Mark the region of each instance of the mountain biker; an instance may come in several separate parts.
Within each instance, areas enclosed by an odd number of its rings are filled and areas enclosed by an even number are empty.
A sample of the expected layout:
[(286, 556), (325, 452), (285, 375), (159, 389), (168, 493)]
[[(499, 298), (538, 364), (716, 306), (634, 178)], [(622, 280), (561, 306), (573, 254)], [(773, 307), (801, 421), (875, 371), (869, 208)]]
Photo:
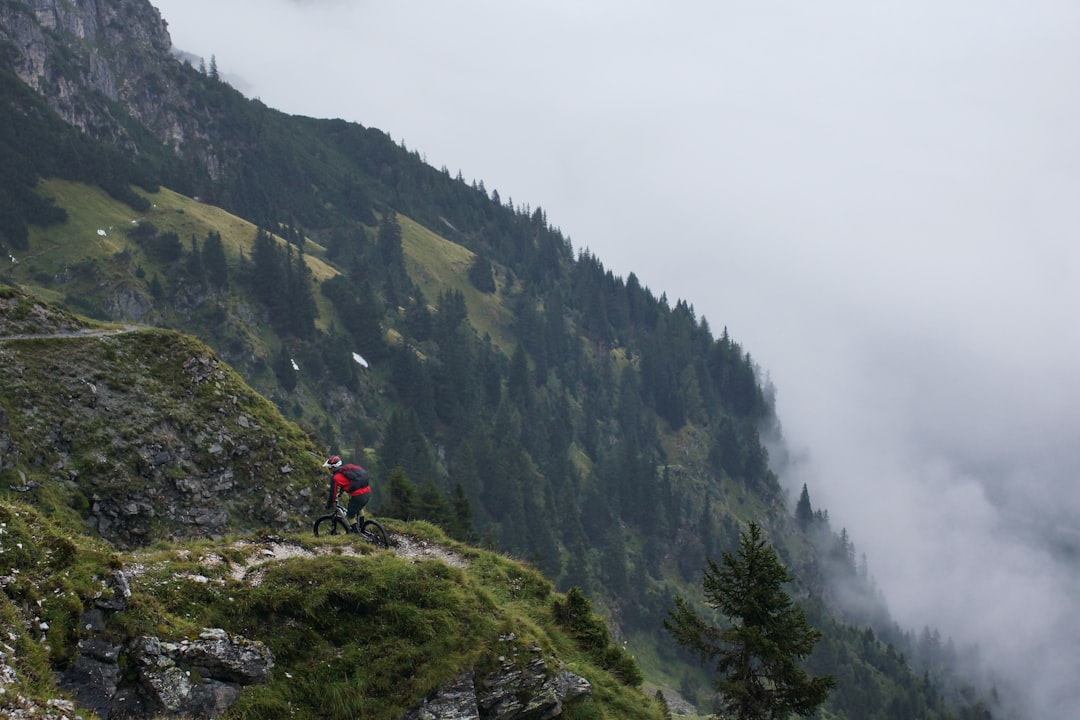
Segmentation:
[(346, 510), (346, 518), (352, 532), (359, 532), (358, 523), (359, 516), (370, 499), (371, 488), (367, 471), (359, 465), (353, 464), (344, 464), (339, 456), (333, 455), (327, 459), (323, 466), (330, 469), (332, 475), (329, 498), (326, 504), (326, 509), (331, 509), (341, 492), (348, 492), (350, 497)]

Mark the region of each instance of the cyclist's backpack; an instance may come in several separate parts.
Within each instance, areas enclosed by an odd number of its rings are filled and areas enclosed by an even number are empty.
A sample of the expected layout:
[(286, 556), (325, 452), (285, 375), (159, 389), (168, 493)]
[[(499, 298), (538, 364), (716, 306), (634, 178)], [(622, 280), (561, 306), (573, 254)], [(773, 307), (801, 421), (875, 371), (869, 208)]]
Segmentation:
[(369, 479), (367, 471), (359, 466), (351, 465), (343, 468), (341, 472), (349, 481), (349, 492), (351, 493), (369, 486)]

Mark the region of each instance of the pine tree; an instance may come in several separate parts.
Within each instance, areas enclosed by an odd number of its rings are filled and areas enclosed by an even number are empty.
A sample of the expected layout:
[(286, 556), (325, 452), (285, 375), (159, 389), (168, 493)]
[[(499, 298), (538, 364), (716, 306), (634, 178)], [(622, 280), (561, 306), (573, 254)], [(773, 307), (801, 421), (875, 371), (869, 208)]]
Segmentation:
[(202, 249), (202, 264), (205, 269), (208, 280), (216, 288), (220, 289), (226, 287), (228, 280), (228, 269), (221, 236), (217, 231), (211, 231), (204, 242)]
[(393, 412), (387, 422), (382, 443), (379, 448), (380, 465), (384, 468), (393, 468), (398, 465), (407, 477), (420, 484), (437, 477), (437, 460), (425, 436), (417, 415), (409, 410), (400, 409)]
[(280, 385), (285, 391), (290, 392), (295, 389), (298, 381), (298, 374), (292, 358), (286, 348), (282, 347), (274, 356), (272, 366), (275, 375)]
[(187, 257), (185, 262), (188, 278), (195, 284), (201, 286), (205, 283), (206, 276), (202, 261), (201, 253), (196, 236), (192, 235), (190, 243), (190, 252)]
[(663, 717), (667, 720), (672, 720), (673, 716), (665, 696), (661, 690), (657, 689), (655, 693), (655, 698), (662, 709)]
[(285, 268), (274, 238), (266, 231), (261, 228), (257, 230), (252, 250), (252, 270), (251, 277), (255, 295), (267, 308), (273, 325), (278, 328), (287, 312), (288, 298), (284, 291), (287, 287)]
[(447, 499), (429, 477), (420, 487), (416, 501), (416, 508), (417, 518), (439, 526), (448, 532), (452, 518), (452, 510)]
[(808, 493), (807, 485), (804, 482), (799, 499), (796, 506), (795, 517), (801, 528), (806, 529), (811, 525), (814, 519), (814, 515)]
[(385, 497), (380, 507), (380, 514), (387, 517), (405, 520), (412, 520), (418, 516), (419, 504), (419, 498), (416, 488), (401, 466), (395, 466), (390, 472), (387, 478)]
[(468, 272), (468, 277), (473, 286), (478, 290), (485, 293), (494, 293), (496, 290), (496, 284), (494, 274), (490, 260), (476, 254)]
[(473, 539), (473, 525), (471, 505), (463, 487), (461, 483), (455, 483), (451, 500), (452, 512), (452, 522), (450, 528), (450, 535), (456, 539), (467, 541)]
[(730, 624), (723, 628), (710, 624), (689, 606), (685, 598), (675, 597), (676, 606), (664, 624), (678, 643), (698, 654), (702, 661), (715, 661), (717, 674), (714, 683), (719, 691), (724, 712), (739, 720), (783, 720), (793, 714), (810, 715), (824, 702), (836, 681), (829, 675), (812, 677), (799, 667), (799, 662), (810, 655), (821, 634), (809, 625), (804, 614), (784, 591), (782, 586), (791, 579), (774, 549), (767, 544), (758, 525), (750, 522), (748, 530), (741, 535), (738, 554), (723, 553), (722, 566), (709, 559), (703, 582), (706, 603), (726, 616)]
[(315, 322), (318, 312), (311, 289), (313, 280), (311, 270), (307, 264), (302, 248), (294, 255), (291, 245), (288, 245), (286, 254), (288, 309), (287, 329), (298, 337), (309, 338), (314, 334)]
[(393, 211), (388, 211), (382, 217), (377, 233), (377, 247), (384, 262), (393, 269), (404, 269), (404, 252), (402, 244), (402, 231), (396, 215)]

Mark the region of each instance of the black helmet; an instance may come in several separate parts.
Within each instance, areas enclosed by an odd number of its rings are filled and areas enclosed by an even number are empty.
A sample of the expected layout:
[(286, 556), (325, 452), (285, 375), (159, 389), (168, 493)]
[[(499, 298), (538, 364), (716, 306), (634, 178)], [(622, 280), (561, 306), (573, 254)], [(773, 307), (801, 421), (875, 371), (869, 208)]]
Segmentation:
[(342, 465), (342, 461), (340, 457), (336, 455), (332, 455), (334, 456), (329, 457), (323, 465), (323, 467), (334, 469), (339, 469)]

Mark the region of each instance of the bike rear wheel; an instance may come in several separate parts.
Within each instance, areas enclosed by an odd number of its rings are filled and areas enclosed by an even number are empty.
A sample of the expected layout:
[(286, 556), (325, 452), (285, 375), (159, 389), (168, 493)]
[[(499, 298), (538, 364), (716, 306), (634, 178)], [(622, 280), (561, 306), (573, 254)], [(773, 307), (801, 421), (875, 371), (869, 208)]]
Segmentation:
[(363, 522), (360, 530), (361, 535), (378, 547), (386, 549), (389, 548), (388, 537), (383, 527), (375, 520), (368, 519)]
[(327, 515), (319, 518), (313, 523), (313, 531), (315, 536), (338, 535), (342, 535), (347, 534), (349, 529), (347, 524), (339, 517), (335, 515)]

